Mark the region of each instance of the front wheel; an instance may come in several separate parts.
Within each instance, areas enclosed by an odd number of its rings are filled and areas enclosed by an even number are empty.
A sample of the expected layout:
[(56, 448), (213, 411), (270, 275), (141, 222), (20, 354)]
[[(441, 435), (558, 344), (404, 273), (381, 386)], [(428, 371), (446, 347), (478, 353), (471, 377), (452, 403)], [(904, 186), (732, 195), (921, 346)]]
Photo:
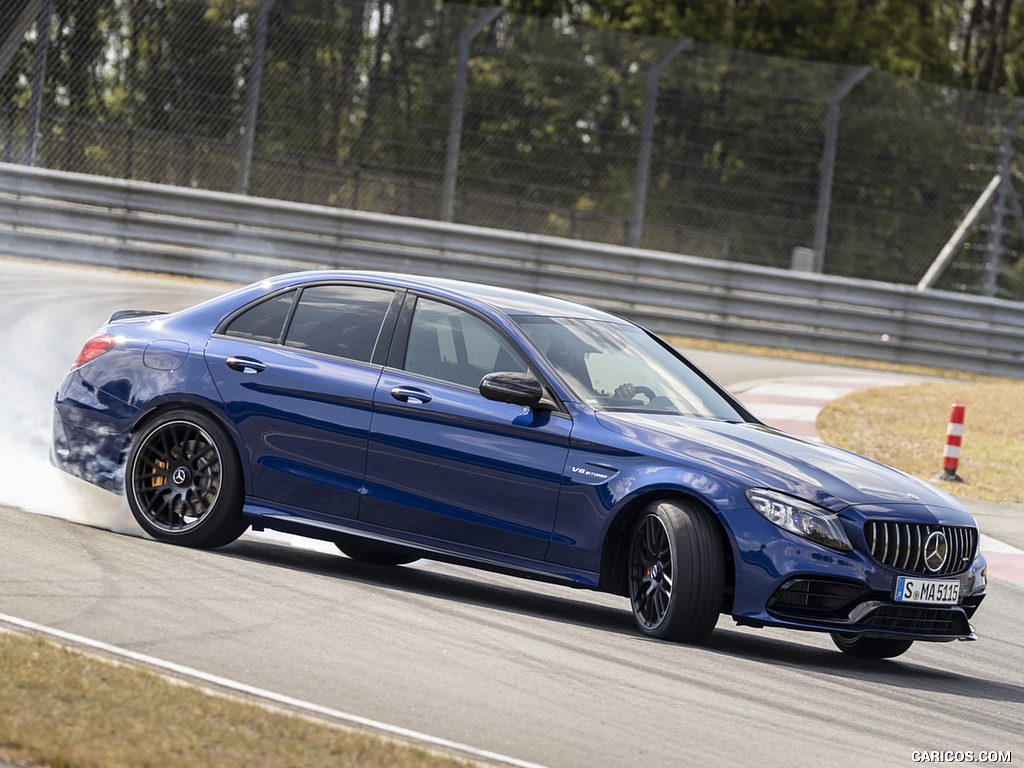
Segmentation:
[(914, 641), (905, 639), (869, 637), (859, 634), (850, 633), (832, 632), (831, 637), (835, 645), (845, 654), (860, 658), (871, 658), (876, 659), (893, 658), (903, 654), (911, 647)]
[(665, 501), (648, 505), (633, 528), (629, 553), (629, 591), (634, 618), (640, 631), (649, 636), (677, 642), (700, 642), (714, 630), (723, 600), (725, 560), (722, 542), (710, 512), (695, 502)]
[(214, 548), (233, 542), (247, 527), (242, 515), (243, 493), (240, 462), (230, 438), (221, 426), (205, 415), (191, 411), (177, 410), (162, 414), (144, 427), (133, 443), (126, 466), (125, 493), (132, 514), (146, 532), (160, 540), (197, 548)]

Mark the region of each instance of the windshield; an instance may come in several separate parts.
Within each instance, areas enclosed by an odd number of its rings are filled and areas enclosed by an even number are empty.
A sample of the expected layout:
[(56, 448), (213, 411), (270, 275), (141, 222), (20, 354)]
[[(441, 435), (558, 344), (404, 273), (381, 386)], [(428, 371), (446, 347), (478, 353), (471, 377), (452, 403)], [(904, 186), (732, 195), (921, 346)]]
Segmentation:
[(744, 420), (728, 401), (691, 368), (638, 327), (630, 324), (567, 318), (523, 316), (514, 319), (532, 342), (559, 372), (579, 400), (599, 410), (638, 411), (695, 416), (725, 420)]

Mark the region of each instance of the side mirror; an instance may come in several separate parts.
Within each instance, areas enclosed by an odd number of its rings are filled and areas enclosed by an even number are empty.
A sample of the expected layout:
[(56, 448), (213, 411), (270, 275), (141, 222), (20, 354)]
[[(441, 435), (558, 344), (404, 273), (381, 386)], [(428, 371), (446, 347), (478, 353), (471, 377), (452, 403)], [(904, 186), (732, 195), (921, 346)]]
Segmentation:
[(479, 388), (480, 393), (488, 400), (508, 403), (532, 408), (545, 407), (543, 387), (534, 375), (528, 373), (506, 372), (494, 372), (486, 375), (481, 381)]

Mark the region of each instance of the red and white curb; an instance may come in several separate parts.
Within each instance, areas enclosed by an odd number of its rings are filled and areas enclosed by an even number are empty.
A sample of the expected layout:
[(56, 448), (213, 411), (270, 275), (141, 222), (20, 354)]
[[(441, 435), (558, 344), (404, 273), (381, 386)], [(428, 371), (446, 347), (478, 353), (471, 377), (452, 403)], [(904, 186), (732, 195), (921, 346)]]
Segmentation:
[(1024, 551), (982, 534), (981, 539), (981, 549), (988, 563), (988, 572), (990, 576), (1015, 583), (1024, 587)]
[[(862, 389), (915, 383), (916, 380), (886, 375), (872, 376), (820, 376), (761, 380), (732, 386), (732, 391), (757, 418), (767, 424), (799, 437), (821, 440), (816, 428), (817, 415), (830, 402)], [(1024, 551), (981, 534), (981, 549), (987, 558), (989, 576), (1024, 585)]]
[(820, 440), (816, 427), (816, 419), (822, 408), (830, 402), (860, 390), (888, 386), (911, 384), (916, 380), (894, 376), (852, 376), (848, 377), (820, 376), (761, 380), (733, 386), (732, 391), (757, 418), (767, 424), (797, 436)]

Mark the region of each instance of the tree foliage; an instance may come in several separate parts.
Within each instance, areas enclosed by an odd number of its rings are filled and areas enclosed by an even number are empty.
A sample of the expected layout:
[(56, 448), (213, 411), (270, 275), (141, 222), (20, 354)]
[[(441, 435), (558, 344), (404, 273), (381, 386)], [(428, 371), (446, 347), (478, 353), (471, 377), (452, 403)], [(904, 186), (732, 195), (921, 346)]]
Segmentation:
[[(858, 66), (868, 65), (876, 70), (940, 84), (1014, 96), (1024, 95), (1024, 0), (503, 0), (507, 9), (519, 13), (560, 17), (602, 28), (653, 36), (684, 37), (741, 51)], [(492, 5), (486, 0), (477, 0), (476, 5)]]
[[(679, 38), (694, 44), (669, 61), (657, 80), (642, 246), (786, 268), (795, 249), (815, 241), (829, 101), (858, 65), (874, 71), (842, 100), (825, 269), (836, 274), (894, 281), (917, 280), (995, 171), (1000, 129), (1024, 103), (1010, 98), (1024, 89), (1024, 0), (507, 0), (508, 10), (472, 41), (461, 139), (455, 217), (459, 222), (622, 244), (626, 242), (634, 208), (650, 71)], [(250, 194), (432, 218), (438, 216), (447, 163), (458, 45), (489, 0), (467, 5), (428, 0), (275, 0), (271, 5), (255, 126), (244, 125), (260, 0), (55, 0), (39, 163), (55, 168), (231, 191), (235, 186), (242, 133), (254, 129)], [(32, 81), (33, 47), (29, 38), (0, 77), (0, 145), (4, 159), (16, 159)], [(973, 287), (979, 277), (976, 265), (950, 269), (958, 285)]]

